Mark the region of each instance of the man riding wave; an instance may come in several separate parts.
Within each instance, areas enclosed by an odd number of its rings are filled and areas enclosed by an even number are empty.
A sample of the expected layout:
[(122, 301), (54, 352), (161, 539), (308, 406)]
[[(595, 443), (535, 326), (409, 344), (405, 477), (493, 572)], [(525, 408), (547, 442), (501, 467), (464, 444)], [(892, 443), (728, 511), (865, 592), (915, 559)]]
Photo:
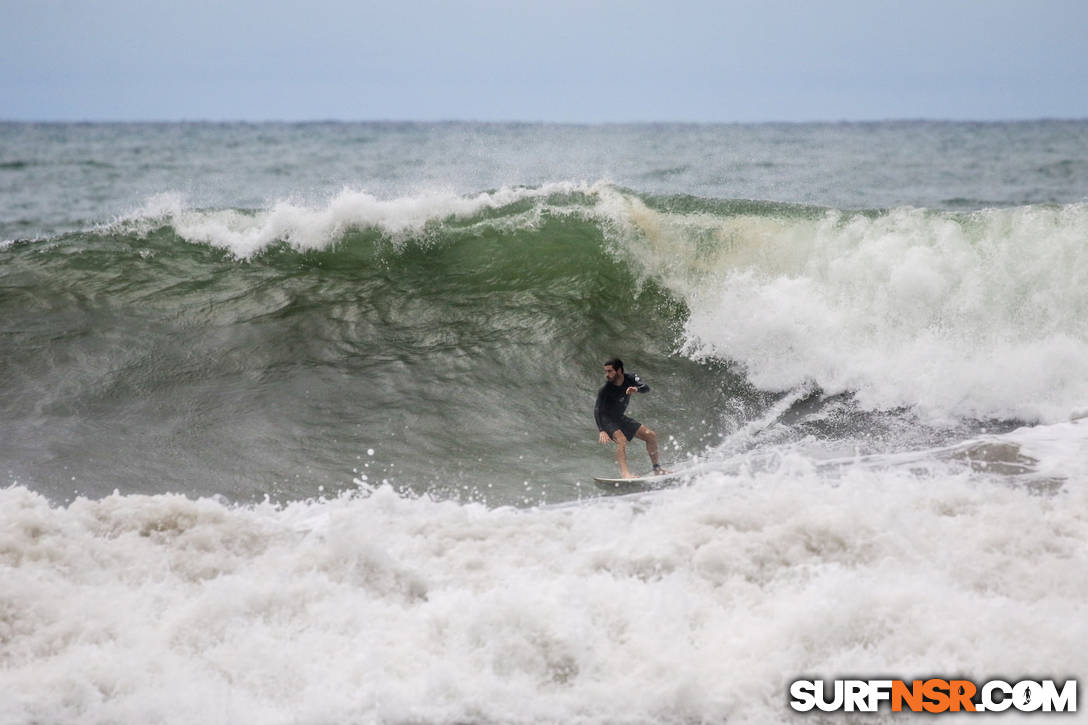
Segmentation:
[(650, 388), (638, 375), (625, 373), (622, 361), (616, 357), (604, 363), (606, 383), (599, 391), (594, 410), (594, 415), (599, 431), (599, 442), (603, 444), (613, 440), (617, 446), (616, 456), (622, 478), (635, 478), (628, 470), (626, 454), (627, 443), (634, 438), (644, 441), (653, 466), (654, 476), (668, 473), (659, 464), (658, 444), (655, 432), (625, 414), (632, 395), (636, 393), (648, 393)]

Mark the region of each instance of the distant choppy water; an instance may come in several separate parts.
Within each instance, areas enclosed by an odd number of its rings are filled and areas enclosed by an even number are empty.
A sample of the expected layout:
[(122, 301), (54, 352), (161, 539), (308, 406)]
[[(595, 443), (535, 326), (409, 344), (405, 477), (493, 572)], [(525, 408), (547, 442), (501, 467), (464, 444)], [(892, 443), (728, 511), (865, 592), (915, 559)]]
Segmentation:
[[(1088, 547), (1088, 122), (917, 123), (743, 126), (572, 126), (477, 124), (0, 125), (0, 469), (8, 487), (0, 491), (0, 689), (19, 694), (0, 702), (0, 721), (525, 722), (769, 721), (784, 718), (784, 682), (806, 673), (1001, 674), (1085, 671), (1084, 570)], [(611, 450), (597, 444), (591, 409), (604, 360), (617, 354), (654, 386), (630, 411), (660, 432), (668, 461), (697, 466), (685, 484), (643, 497), (600, 499), (589, 478), (615, 470)], [(630, 452), (637, 469), (647, 464), (640, 443)], [(1011, 642), (1033, 641), (1031, 661)]]

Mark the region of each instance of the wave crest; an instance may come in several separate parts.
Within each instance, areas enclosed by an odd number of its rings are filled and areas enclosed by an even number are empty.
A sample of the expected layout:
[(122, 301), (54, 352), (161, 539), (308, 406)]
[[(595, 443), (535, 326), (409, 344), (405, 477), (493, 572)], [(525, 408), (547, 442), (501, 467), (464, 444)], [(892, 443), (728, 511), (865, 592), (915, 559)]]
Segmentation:
[(433, 191), (392, 199), (381, 199), (364, 190), (344, 189), (322, 205), (310, 205), (292, 200), (278, 200), (266, 209), (254, 211), (191, 209), (179, 194), (164, 194), (150, 198), (142, 208), (119, 221), (144, 233), (156, 225), (169, 224), (179, 236), (189, 242), (207, 244), (223, 248), (240, 258), (250, 258), (273, 244), (284, 242), (301, 251), (325, 249), (339, 241), (350, 230), (375, 228), (395, 238), (421, 233), (431, 224), (470, 219), (484, 213), (528, 200), (540, 200), (559, 194), (590, 193), (601, 186), (565, 181), (534, 188), (512, 187), (466, 196), (447, 191)]

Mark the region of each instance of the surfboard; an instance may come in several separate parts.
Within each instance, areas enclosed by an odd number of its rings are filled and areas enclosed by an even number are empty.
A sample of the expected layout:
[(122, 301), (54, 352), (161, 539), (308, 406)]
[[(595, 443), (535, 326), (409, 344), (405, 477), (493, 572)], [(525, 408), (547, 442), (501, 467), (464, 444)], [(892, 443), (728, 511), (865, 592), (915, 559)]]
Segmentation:
[(673, 471), (666, 474), (654, 475), (649, 475), (632, 478), (593, 477), (595, 485), (605, 491), (626, 493), (653, 490), (668, 482), (679, 478), (685, 473), (682, 471)]

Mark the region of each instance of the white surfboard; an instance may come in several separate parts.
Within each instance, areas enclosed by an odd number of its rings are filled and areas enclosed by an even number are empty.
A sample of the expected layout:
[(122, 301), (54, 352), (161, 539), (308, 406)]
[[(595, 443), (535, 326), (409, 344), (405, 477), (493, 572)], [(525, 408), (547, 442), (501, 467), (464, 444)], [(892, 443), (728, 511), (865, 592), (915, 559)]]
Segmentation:
[(632, 478), (593, 477), (594, 483), (603, 490), (617, 492), (631, 492), (649, 490), (659, 487), (663, 484), (678, 479), (684, 475), (685, 471), (670, 471), (669, 473), (656, 475), (649, 475)]

